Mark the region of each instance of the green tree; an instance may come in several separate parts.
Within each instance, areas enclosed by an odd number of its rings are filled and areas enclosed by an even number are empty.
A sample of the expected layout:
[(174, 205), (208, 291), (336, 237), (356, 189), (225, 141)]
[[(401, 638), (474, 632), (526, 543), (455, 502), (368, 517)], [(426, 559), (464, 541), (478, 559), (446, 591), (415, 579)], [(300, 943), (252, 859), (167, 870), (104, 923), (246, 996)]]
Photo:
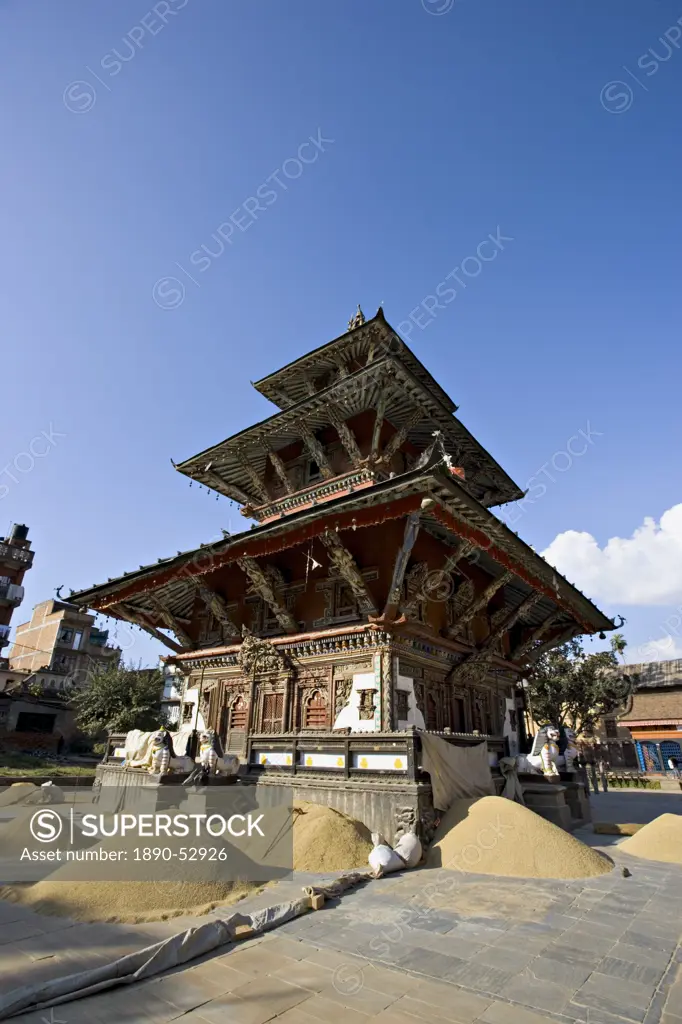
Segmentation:
[(541, 657), (527, 676), (527, 692), (532, 716), (539, 725), (552, 724), (560, 728), (570, 728), (577, 733), (592, 729), (601, 718), (614, 714), (626, 714), (632, 706), (632, 694), (639, 678), (622, 672), (617, 656), (624, 657), (625, 641), (620, 634), (615, 634), (611, 641), (611, 651), (587, 654), (577, 638), (548, 652)]
[(159, 670), (151, 670), (131, 665), (113, 665), (91, 674), (87, 684), (75, 693), (71, 702), (78, 726), (85, 732), (94, 736), (106, 731), (115, 733), (138, 729), (149, 732), (164, 723), (161, 702), (163, 687), (163, 676)]

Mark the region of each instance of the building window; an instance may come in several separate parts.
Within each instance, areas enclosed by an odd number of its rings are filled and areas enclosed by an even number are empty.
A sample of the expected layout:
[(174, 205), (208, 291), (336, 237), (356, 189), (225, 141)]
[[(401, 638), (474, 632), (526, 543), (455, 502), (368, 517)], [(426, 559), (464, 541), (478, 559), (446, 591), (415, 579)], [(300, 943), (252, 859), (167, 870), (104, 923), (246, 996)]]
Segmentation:
[(452, 702), (453, 718), (453, 728), (454, 732), (462, 733), (466, 731), (466, 725), (465, 702), (464, 698), (460, 697), (454, 697)]
[(263, 696), (262, 731), (265, 733), (278, 733), (282, 731), (283, 704), (283, 693), (270, 693)]
[(194, 704), (189, 703), (183, 706), (183, 722), (186, 723), (190, 722), (193, 716), (194, 712)]
[(306, 465), (306, 485), (321, 480), (322, 475), (318, 463), (314, 460), (310, 459)]
[(374, 699), (377, 691), (373, 689), (364, 689), (359, 691), (359, 720), (373, 720), (375, 715), (375, 708)]
[(396, 692), (396, 715), (398, 721), (407, 721), (409, 712), (409, 691), (399, 689)]
[(425, 701), (425, 707), (426, 711), (425, 718), (425, 724), (428, 731), (438, 731), (438, 724), (437, 707), (436, 702), (432, 694), (427, 693)]
[(305, 702), (304, 725), (305, 728), (325, 728), (327, 724), (327, 707), (320, 691), (316, 690), (311, 695)]
[(618, 739), (618, 727), (616, 719), (605, 719), (604, 722), (606, 737), (610, 739)]
[(73, 639), (74, 634), (74, 630), (66, 627), (62, 627), (59, 632), (58, 637), (58, 642), (60, 643), (71, 644)]
[(80, 650), (81, 643), (83, 636), (83, 631), (76, 631), (74, 635), (72, 647), (73, 650)]

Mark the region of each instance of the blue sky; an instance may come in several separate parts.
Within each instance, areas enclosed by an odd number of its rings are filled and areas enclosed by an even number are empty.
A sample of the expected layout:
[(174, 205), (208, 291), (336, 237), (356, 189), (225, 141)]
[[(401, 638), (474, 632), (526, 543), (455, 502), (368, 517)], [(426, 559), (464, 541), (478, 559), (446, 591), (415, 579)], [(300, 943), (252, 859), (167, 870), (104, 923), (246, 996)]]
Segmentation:
[[(560, 566), (610, 613), (623, 612), (631, 651), (663, 634), (682, 599), (682, 516), (660, 517), (680, 501), (679, 192), (682, 5), (636, 0), (371, 0), (259, 2), (228, 0), (117, 0), (117, 4), (56, 4), (50, 0), (0, 0), (2, 266), (0, 296), (4, 359), (0, 533), (13, 521), (27, 522), (37, 555), (15, 626), (60, 583), (77, 590), (243, 525), (231, 504), (190, 487), (170, 466), (274, 411), (247, 383), (341, 333), (359, 301), (369, 316), (379, 305), (458, 404), (461, 419), (535, 500), (507, 514), (520, 534), (540, 551), (550, 547)], [(476, 264), (477, 247), (492, 233), (508, 238), (494, 260)], [(426, 299), (454, 271), (456, 296), (436, 309)], [(139, 636), (126, 654), (148, 661), (158, 653), (156, 643)], [(199, 267), (202, 244), (219, 253), (213, 234), (227, 223), (224, 251)], [(259, 213), (243, 212), (254, 194), (265, 200)], [(644, 540), (636, 533), (648, 516), (654, 521)], [(673, 634), (663, 658), (680, 652)]]

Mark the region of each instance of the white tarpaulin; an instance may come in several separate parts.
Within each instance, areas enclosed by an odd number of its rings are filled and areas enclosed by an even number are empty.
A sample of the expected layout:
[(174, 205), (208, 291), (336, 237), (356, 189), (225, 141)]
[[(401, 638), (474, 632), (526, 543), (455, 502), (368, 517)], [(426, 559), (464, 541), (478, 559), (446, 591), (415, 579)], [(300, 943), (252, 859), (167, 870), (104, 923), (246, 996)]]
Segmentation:
[(51, 980), (37, 982), (11, 991), (0, 997), (0, 1021), (27, 1011), (35, 1011), (106, 991), (119, 986), (133, 984), (158, 975), (227, 945), (237, 946), (237, 928), (247, 925), (250, 929), (249, 936), (270, 930), (311, 910), (311, 896), (319, 894), (329, 897), (339, 897), (345, 890), (371, 880), (373, 876), (369, 872), (354, 871), (322, 885), (305, 887), (303, 898), (244, 914), (237, 912), (224, 919), (213, 919), (107, 964), (82, 972)]
[(488, 760), (487, 743), (484, 741), (474, 746), (456, 746), (438, 736), (424, 732), (419, 732), (422, 748), (421, 767), (430, 774), (434, 807), (441, 811), (446, 811), (455, 800), (493, 795), (495, 791)]

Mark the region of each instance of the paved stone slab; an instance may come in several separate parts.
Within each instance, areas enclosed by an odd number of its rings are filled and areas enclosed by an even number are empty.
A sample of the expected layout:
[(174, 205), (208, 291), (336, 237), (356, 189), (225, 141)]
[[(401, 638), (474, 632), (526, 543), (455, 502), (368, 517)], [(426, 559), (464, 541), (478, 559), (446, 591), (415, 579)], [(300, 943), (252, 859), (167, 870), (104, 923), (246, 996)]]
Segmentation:
[(220, 998), (204, 1004), (200, 1009), (200, 1015), (212, 1024), (223, 1024), (228, 1021), (232, 1024), (261, 1024), (301, 1003), (310, 996), (310, 992), (306, 990), (274, 978), (262, 977), (251, 981)]
[(486, 1024), (547, 1024), (548, 1018), (534, 1011), (530, 1011), (518, 1006), (512, 1005), (508, 1003), (494, 1002), (480, 1015), (480, 1020)]
[(575, 995), (573, 1001), (576, 1005), (604, 1011), (636, 1021), (643, 1021), (648, 1007), (654, 994), (654, 987), (624, 980), (595, 972)]
[(535, 961), (536, 954), (522, 949), (516, 950), (486, 946), (469, 958), (473, 964), (496, 968), (502, 971), (512, 974), (519, 972)]
[(602, 960), (598, 969), (600, 973), (654, 987), (659, 983), (665, 968), (651, 966), (611, 956)]
[(548, 979), (538, 978), (532, 973), (532, 965), (516, 977), (505, 988), (502, 994), (508, 999), (534, 1009), (560, 1013), (570, 999), (577, 987), (567, 986)]

